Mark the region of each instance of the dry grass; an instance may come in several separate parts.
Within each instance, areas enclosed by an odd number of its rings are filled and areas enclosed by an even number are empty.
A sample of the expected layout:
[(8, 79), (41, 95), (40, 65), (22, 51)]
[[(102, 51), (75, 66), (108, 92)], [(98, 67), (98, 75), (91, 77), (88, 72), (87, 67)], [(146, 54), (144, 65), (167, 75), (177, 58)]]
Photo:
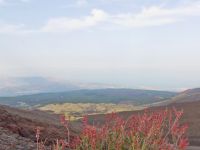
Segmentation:
[(143, 109), (143, 107), (136, 106), (128, 104), (122, 104), (104, 103), (64, 103), (62, 104), (50, 104), (39, 108), (40, 110), (47, 111), (51, 111), (57, 114), (65, 114), (66, 116), (70, 116), (72, 120), (74, 119), (78, 119), (85, 115), (98, 114), (104, 114), (114, 112), (132, 111), (137, 110)]

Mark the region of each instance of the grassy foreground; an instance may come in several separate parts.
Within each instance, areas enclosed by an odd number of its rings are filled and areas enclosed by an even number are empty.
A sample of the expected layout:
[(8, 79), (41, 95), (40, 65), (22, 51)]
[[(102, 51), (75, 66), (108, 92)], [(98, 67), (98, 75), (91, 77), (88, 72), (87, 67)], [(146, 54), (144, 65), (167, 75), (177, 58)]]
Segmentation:
[[(66, 130), (66, 139), (55, 139), (56, 142), (52, 145), (53, 150), (102, 150), (185, 150), (188, 145), (189, 145), (188, 140), (186, 133), (188, 126), (187, 124), (180, 124), (179, 122), (182, 115), (184, 111), (177, 111), (176, 109), (170, 110), (166, 109), (166, 110), (157, 111), (149, 114), (146, 110), (142, 115), (133, 115), (126, 119), (123, 118), (114, 113), (109, 114), (105, 116), (105, 121), (102, 125), (94, 124), (92, 125), (88, 123), (88, 119), (86, 115), (82, 120), (83, 123), (82, 128), (82, 132), (78, 135), (72, 138), (70, 135), (70, 131), (69, 129), (70, 125), (70, 121), (63, 115), (60, 120)], [(38, 127), (36, 134), (37, 142), (37, 150), (44, 150), (45, 148), (43, 141), (40, 141), (40, 137), (41, 133)]]

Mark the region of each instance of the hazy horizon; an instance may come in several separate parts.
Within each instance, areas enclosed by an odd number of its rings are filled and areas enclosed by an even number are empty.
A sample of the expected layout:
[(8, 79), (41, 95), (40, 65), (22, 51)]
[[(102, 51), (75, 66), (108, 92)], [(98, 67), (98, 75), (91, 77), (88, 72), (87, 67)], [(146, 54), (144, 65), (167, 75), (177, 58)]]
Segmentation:
[(200, 0), (177, 0), (176, 2), (172, 0), (134, 0), (92, 0), (61, 0), (57, 1), (47, 0), (0, 0), (0, 80), (12, 77), (32, 77), (36, 76), (56, 79), (63, 81), (86, 83), (93, 83), (117, 85), (124, 87), (149, 89), (174, 90), (179, 91), (183, 89), (200, 87), (200, 41)]

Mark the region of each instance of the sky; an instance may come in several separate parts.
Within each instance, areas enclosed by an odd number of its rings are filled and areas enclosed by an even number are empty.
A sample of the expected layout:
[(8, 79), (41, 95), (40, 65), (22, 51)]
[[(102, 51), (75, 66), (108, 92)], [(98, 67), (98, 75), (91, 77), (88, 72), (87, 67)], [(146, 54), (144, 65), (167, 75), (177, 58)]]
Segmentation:
[(200, 0), (100, 0), (0, 0), (0, 79), (7, 77), (36, 76), (48, 77), (77, 82), (114, 84), (126, 87), (152, 89), (175, 90), (181, 90), (191, 88), (200, 87)]

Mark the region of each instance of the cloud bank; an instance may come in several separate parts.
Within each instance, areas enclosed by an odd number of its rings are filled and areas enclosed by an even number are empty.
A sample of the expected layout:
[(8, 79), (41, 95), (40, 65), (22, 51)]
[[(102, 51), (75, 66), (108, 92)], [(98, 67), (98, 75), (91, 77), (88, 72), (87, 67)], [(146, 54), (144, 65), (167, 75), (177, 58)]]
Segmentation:
[(108, 21), (107, 20), (109, 15), (102, 10), (96, 9), (94, 9), (90, 12), (92, 13), (88, 16), (85, 16), (81, 18), (69, 18), (65, 17), (59, 18), (50, 19), (42, 29), (42, 31), (47, 32), (62, 32), (74, 30), (86, 28), (95, 26), (102, 22)]
[[(116, 26), (122, 28), (142, 28), (146, 27), (159, 26), (169, 24), (171, 24), (182, 21), (186, 21), (188, 17), (200, 16), (200, 2), (193, 2), (186, 5), (181, 5), (171, 8), (167, 8), (163, 6), (152, 6), (146, 7), (142, 9), (138, 12), (134, 12), (113, 14), (105, 11), (101, 9), (92, 9), (89, 14), (90, 15), (82, 16), (77, 18), (67, 17), (63, 17), (51, 18), (42, 26), (38, 29), (25, 30), (21, 24), (20, 25), (0, 24), (0, 33), (11, 33), (22, 32), (26, 33), (35, 32), (67, 32), (84, 29), (96, 27), (102, 25), (106, 27), (112, 26)], [(0, 0), (1, 3), (6, 0)], [(82, 3), (85, 1), (79, 1)]]

